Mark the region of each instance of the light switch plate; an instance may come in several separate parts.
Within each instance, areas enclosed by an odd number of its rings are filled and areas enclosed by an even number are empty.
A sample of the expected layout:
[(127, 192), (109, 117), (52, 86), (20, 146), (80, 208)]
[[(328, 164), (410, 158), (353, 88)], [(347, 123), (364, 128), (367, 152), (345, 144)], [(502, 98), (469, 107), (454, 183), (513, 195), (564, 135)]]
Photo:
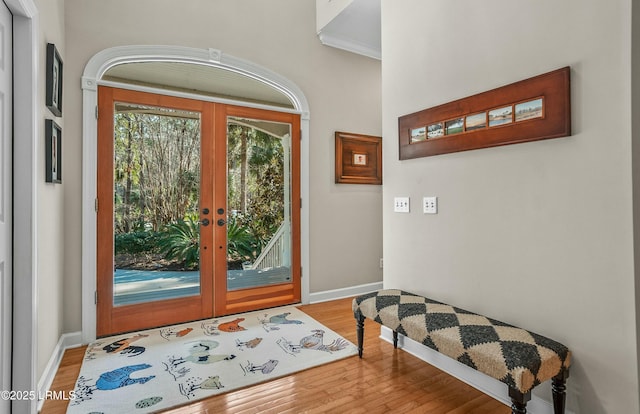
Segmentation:
[(410, 211), (410, 198), (408, 197), (395, 197), (394, 200), (394, 212), (403, 213), (409, 213)]

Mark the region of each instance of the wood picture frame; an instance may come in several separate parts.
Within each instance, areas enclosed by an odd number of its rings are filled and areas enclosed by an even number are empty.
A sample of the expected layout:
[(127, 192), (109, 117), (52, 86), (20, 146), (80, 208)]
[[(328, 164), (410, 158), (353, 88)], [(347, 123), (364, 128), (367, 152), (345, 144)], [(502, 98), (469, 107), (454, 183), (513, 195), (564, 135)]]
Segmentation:
[[(485, 92), (403, 116), (398, 119), (399, 137), (399, 159), (403, 160), (469, 150), (561, 137), (571, 136), (570, 73), (570, 66), (553, 71)], [(417, 134), (422, 128), (426, 128), (426, 135)]]
[(48, 119), (45, 122), (45, 181), (49, 183), (62, 183), (62, 132), (60, 126), (52, 120)]
[(382, 185), (382, 137), (342, 132), (335, 132), (335, 182), (346, 184), (361, 184)]
[(62, 115), (62, 98), (63, 62), (54, 44), (48, 42), (47, 46), (46, 57), (46, 105), (53, 114), (59, 117)]

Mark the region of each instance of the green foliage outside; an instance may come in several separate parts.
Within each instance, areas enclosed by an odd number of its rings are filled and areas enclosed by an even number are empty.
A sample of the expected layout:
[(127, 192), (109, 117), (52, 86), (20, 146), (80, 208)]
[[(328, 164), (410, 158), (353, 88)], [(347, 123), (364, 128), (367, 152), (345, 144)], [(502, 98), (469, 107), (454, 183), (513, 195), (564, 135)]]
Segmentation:
[[(116, 262), (119, 255), (138, 255), (142, 257), (159, 256), (166, 261), (179, 264), (185, 269), (198, 269), (199, 258), (200, 120), (193, 116), (173, 113), (176, 111), (133, 107), (116, 112), (114, 123), (114, 230)], [(249, 126), (232, 123), (228, 127), (228, 224), (228, 262), (252, 261), (256, 258), (284, 220), (284, 153), (282, 140)]]
[(115, 214), (114, 227), (116, 234), (150, 229), (158, 232), (167, 224), (181, 220), (189, 213), (197, 213), (200, 166), (200, 120), (190, 116), (181, 117), (175, 116), (175, 111), (139, 110), (130, 112), (117, 112), (114, 121), (114, 188)]
[(136, 231), (136, 232), (116, 234), (115, 237), (115, 254), (127, 253), (131, 254), (144, 253), (152, 253), (157, 251), (157, 244), (159, 233), (152, 231)]
[(258, 239), (250, 233), (250, 228), (241, 224), (237, 217), (231, 217), (227, 223), (227, 242), (229, 261), (234, 262), (242, 262), (253, 259), (259, 254), (261, 247)]
[(170, 260), (175, 260), (183, 264), (186, 269), (197, 269), (199, 264), (199, 224), (197, 218), (189, 217), (187, 219), (173, 223), (167, 225), (164, 230), (159, 236), (158, 245), (159, 250), (164, 254), (165, 259)]
[(230, 124), (228, 130), (228, 209), (237, 214), (237, 219), (257, 241), (260, 248), (267, 244), (284, 220), (284, 150), (282, 140), (256, 129), (240, 125)]

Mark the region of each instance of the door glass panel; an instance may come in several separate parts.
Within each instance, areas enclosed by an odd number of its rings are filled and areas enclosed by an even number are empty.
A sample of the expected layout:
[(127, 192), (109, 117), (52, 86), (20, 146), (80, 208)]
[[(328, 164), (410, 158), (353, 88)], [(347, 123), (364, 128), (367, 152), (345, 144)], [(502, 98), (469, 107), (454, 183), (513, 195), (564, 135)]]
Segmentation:
[(200, 291), (199, 213), (201, 120), (200, 113), (125, 103), (116, 103), (114, 114), (114, 296), (114, 306), (198, 295)]
[(234, 117), (228, 117), (227, 122), (227, 291), (291, 282), (291, 181), (290, 177), (291, 131), (291, 124)]

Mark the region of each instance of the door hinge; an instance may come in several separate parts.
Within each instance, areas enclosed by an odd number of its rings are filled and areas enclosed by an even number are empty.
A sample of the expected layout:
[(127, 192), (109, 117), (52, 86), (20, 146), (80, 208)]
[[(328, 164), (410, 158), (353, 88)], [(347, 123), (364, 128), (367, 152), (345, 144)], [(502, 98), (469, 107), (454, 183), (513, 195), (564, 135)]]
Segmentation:
[(98, 198), (95, 198), (94, 202), (94, 206), (95, 212), (98, 212)]
[(302, 198), (300, 198), (300, 208), (302, 208)]
[(98, 300), (97, 291), (94, 291), (94, 304), (98, 305), (97, 304)]
[(303, 275), (303, 267), (301, 267), (300, 270), (300, 276), (302, 279)]
[(99, 119), (99, 112), (97, 104), (95, 107), (95, 116), (96, 120)]

